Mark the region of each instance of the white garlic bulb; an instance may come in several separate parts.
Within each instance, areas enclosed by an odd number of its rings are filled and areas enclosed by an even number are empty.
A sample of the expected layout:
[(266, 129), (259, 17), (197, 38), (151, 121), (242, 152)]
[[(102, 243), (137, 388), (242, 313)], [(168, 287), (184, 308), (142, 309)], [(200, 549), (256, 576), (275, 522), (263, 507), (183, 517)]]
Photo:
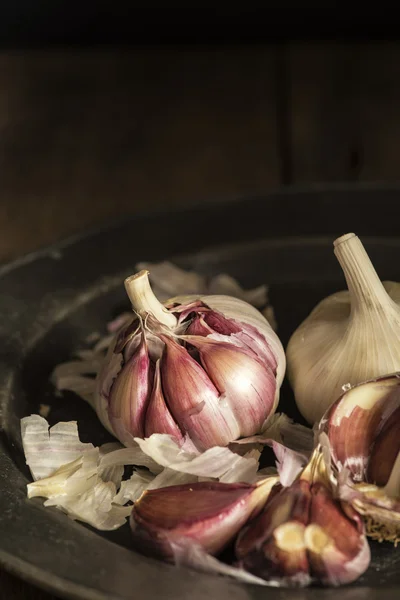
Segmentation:
[(354, 385), (373, 378), (400, 371), (400, 284), (392, 282), (381, 282), (359, 238), (353, 232), (334, 240), (334, 252), (343, 270), (349, 290), (333, 294), (321, 301), (293, 334), (287, 348), (288, 377), (293, 388), (298, 408), (307, 421), (312, 424), (319, 420), (328, 408), (340, 395), (348, 384)]

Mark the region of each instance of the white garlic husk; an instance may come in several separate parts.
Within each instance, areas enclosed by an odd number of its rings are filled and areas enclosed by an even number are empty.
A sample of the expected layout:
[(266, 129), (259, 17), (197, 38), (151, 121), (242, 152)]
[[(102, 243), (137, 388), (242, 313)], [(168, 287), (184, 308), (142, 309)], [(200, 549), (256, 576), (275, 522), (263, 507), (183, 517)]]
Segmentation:
[(334, 240), (334, 252), (343, 270), (349, 290), (333, 294), (320, 302), (290, 338), (287, 350), (288, 377), (294, 391), (297, 406), (304, 417), (311, 424), (318, 422), (331, 404), (340, 396), (344, 389), (370, 379), (400, 371), (400, 284), (389, 281), (381, 282), (359, 238), (353, 232)]

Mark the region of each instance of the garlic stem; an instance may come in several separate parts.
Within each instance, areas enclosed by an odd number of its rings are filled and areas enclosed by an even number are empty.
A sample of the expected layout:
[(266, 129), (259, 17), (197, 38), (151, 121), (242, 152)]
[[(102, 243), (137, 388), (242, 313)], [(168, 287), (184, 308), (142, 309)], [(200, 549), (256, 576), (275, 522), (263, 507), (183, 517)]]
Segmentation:
[(133, 310), (141, 316), (145, 317), (147, 313), (151, 314), (161, 323), (173, 329), (177, 324), (177, 320), (175, 316), (164, 307), (154, 294), (148, 278), (149, 271), (143, 270), (138, 273), (125, 279), (125, 288), (132, 305)]
[(360, 239), (353, 233), (349, 233), (340, 237), (334, 241), (334, 252), (343, 270), (351, 297), (351, 308), (354, 312), (373, 309), (378, 310), (386, 309), (391, 307), (392, 302), (381, 282)]
[(400, 497), (400, 452), (399, 452), (395, 461), (388, 481), (385, 487), (385, 492), (388, 497), (392, 497), (396, 498)]

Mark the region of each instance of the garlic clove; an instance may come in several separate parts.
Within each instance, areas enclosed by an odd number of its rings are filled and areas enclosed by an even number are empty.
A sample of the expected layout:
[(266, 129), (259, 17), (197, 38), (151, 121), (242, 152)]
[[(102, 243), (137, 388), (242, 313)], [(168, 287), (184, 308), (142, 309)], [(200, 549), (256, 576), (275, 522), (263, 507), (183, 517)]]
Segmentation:
[(377, 379), (360, 384), (346, 391), (331, 407), (321, 421), (319, 429), (327, 434), (329, 441), (332, 459), (337, 469), (347, 468), (355, 482), (360, 482), (364, 481), (384, 485), (387, 481), (397, 455), (400, 450), (400, 437), (396, 434), (400, 429), (400, 378), (395, 375)]
[(167, 336), (163, 336), (165, 348), (161, 361), (160, 369), (164, 394), (169, 410), (183, 433), (188, 433), (189, 436), (200, 449), (206, 449), (215, 446), (226, 446), (230, 441), (240, 436), (240, 429), (233, 415), (228, 411), (224, 411), (220, 401), (220, 394), (203, 369), (189, 354), (185, 348)]
[(142, 333), (141, 341), (138, 348), (129, 361), (125, 364), (112, 385), (109, 397), (108, 414), (110, 422), (117, 437), (121, 440), (125, 440), (130, 437), (144, 437), (144, 428), (145, 416), (151, 391), (152, 368), (148, 354), (144, 333)]
[(173, 545), (188, 538), (198, 543), (208, 552), (214, 555), (219, 553), (227, 546), (247, 520), (261, 509), (277, 478), (273, 477), (254, 485), (239, 483), (226, 484), (218, 482), (199, 482), (146, 491), (134, 505), (130, 520), (134, 545), (141, 553), (173, 560)]
[(230, 408), (240, 428), (240, 436), (249, 436), (260, 431), (265, 421), (273, 409), (276, 386), (275, 377), (268, 365), (262, 364), (253, 353), (232, 343), (214, 340), (198, 336), (181, 336), (187, 341), (198, 349), (201, 362), (211, 380)]
[(400, 303), (399, 284), (388, 283), (382, 284), (359, 238), (354, 234), (347, 234), (334, 241), (334, 252), (343, 270), (349, 291), (339, 292), (322, 300), (293, 334), (287, 348), (288, 374), (299, 409), (309, 423), (318, 422), (329, 407), (340, 395), (344, 386), (352, 386), (367, 380), (400, 371), (400, 347), (398, 342), (400, 335)]
[(274, 487), (262, 513), (250, 522), (239, 535), (235, 545), (235, 553), (239, 561), (239, 565), (252, 573), (267, 580), (273, 580), (286, 585), (294, 587), (307, 585), (311, 582), (308, 559), (304, 539), (304, 535), (308, 520), (308, 516), (311, 498), (309, 484), (303, 481), (298, 480), (288, 488)]
[(170, 434), (179, 443), (183, 443), (183, 436), (177, 424), (174, 420), (166, 404), (162, 391), (160, 373), (160, 361), (157, 361), (155, 371), (153, 387), (145, 417), (145, 436), (150, 437), (153, 433)]
[(320, 482), (316, 482), (311, 489), (312, 496), (310, 510), (309, 524), (306, 529), (304, 538), (310, 565), (310, 571), (314, 579), (325, 585), (335, 586), (350, 583), (358, 578), (368, 567), (370, 560), (370, 552), (368, 543), (364, 533), (364, 528), (360, 516), (351, 506), (345, 506), (334, 500), (331, 490)]

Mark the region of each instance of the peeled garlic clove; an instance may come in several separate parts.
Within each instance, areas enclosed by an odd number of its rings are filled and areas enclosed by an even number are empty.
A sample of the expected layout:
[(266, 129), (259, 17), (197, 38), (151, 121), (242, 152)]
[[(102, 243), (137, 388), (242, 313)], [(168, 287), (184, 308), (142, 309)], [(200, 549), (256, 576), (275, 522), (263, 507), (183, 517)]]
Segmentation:
[(293, 334), (287, 348), (288, 374), (299, 409), (308, 422), (313, 423), (319, 421), (327, 409), (341, 395), (343, 386), (354, 385), (367, 380), (400, 371), (400, 284), (386, 282), (382, 284), (359, 238), (351, 232), (334, 241), (334, 252), (343, 270), (349, 290), (334, 294), (321, 301)]
[(361, 519), (357, 512), (349, 505), (344, 506), (333, 499), (332, 493), (322, 482), (317, 482), (310, 487), (312, 496), (310, 511), (309, 524), (306, 529), (304, 539), (310, 565), (310, 571), (314, 579), (325, 585), (335, 586), (350, 583), (358, 578), (368, 567), (370, 560), (370, 551)]
[(305, 530), (307, 526), (311, 497), (309, 483), (299, 480), (287, 488), (273, 490), (262, 513), (250, 522), (246, 528), (240, 533), (235, 545), (235, 554), (239, 561), (239, 565), (254, 574), (267, 580), (271, 580), (290, 586), (304, 586), (310, 584), (309, 565), (304, 538)]
[(345, 392), (331, 407), (320, 423), (320, 431), (324, 431), (327, 435), (329, 440), (331, 456), (334, 463), (338, 470), (345, 468), (349, 470), (353, 481), (358, 482), (364, 481), (384, 485), (393, 467), (396, 457), (400, 450), (400, 437), (394, 433), (400, 431), (400, 378), (394, 375), (367, 382), (356, 386)]
[(144, 421), (151, 390), (152, 369), (148, 353), (144, 334), (142, 334), (142, 338), (137, 351), (132, 357), (124, 366), (118, 375), (111, 389), (108, 408), (108, 413), (110, 422), (117, 436), (121, 440), (126, 440), (129, 436), (138, 437), (144, 437)]
[(198, 336), (183, 336), (185, 340), (197, 348), (199, 352), (201, 362), (209, 377), (230, 408), (240, 429), (240, 436), (249, 436), (254, 432), (254, 428), (260, 431), (263, 424), (272, 410), (274, 402), (276, 383), (275, 378), (270, 368), (259, 361), (250, 351), (227, 342), (217, 341)]
[(249, 518), (260, 510), (270, 492), (271, 486), (277, 481), (274, 477), (254, 485), (242, 483), (227, 484), (216, 482), (201, 482), (145, 491), (133, 508), (130, 520), (135, 548), (142, 553), (172, 560), (174, 555), (173, 546), (181, 540), (188, 538), (198, 543), (209, 553), (215, 555), (223, 550)]
[(183, 442), (183, 436), (177, 424), (174, 420), (166, 404), (161, 387), (160, 366), (159, 360), (156, 365), (153, 387), (145, 417), (145, 436), (149, 437), (154, 433), (163, 433), (171, 435), (176, 439), (178, 443)]

